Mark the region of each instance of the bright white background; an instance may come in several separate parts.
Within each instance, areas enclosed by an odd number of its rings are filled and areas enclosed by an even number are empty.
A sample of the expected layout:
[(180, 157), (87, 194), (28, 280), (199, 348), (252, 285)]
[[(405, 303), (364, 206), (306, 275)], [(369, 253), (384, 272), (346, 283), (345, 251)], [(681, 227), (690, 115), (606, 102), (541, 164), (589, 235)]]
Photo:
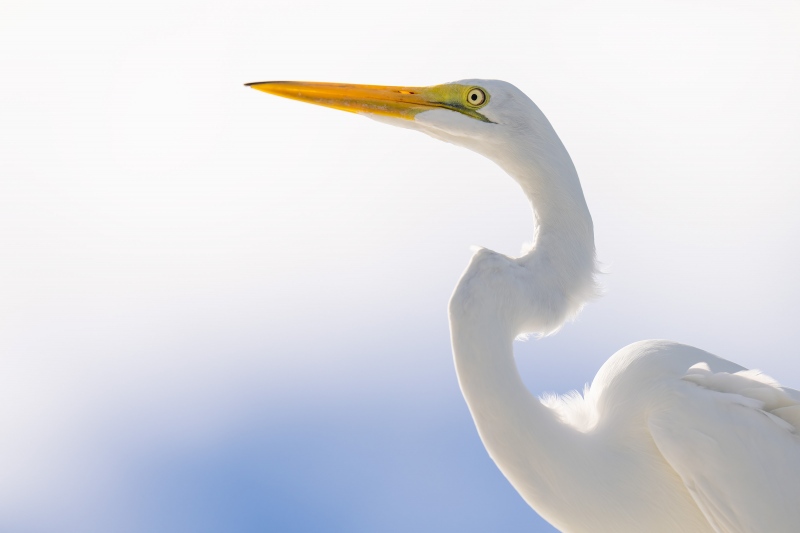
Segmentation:
[(796, 2), (356, 2), (230, 1), (47, 2), (3, 0), (0, 17), (0, 530), (9, 532), (552, 531), (511, 490), (480, 445), (456, 384), (449, 349), (445, 303), (475, 244), (514, 255), (530, 236), (530, 213), (512, 181), (478, 155), (356, 116), (274, 98), (243, 87), (242, 83), (276, 78), (426, 86), (468, 77), (503, 78), (527, 92), (551, 119), (577, 165), (594, 221), (607, 294), (555, 337), (517, 345), (523, 375), (535, 393), (581, 388), (613, 351), (636, 339), (662, 337), (689, 343), (769, 373), (786, 385), (800, 387), (798, 254), (800, 185), (800, 9)]

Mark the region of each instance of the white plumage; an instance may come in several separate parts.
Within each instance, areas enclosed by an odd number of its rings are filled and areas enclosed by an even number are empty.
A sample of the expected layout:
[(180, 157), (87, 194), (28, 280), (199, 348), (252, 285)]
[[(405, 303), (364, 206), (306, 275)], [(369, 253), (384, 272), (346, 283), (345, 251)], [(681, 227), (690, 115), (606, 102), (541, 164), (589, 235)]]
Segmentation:
[(251, 86), (266, 92), (359, 113), (471, 149), (493, 160), (517, 181), (533, 207), (535, 229), (532, 249), (519, 259), (482, 249), (475, 254), (454, 291), (449, 308), (453, 350), (459, 382), (484, 445), (496, 464), (525, 500), (555, 527), (568, 532), (656, 533), (661, 532), (800, 532), (800, 392), (780, 387), (774, 380), (698, 349), (667, 341), (641, 341), (616, 352), (602, 367), (585, 393), (537, 399), (522, 384), (513, 357), (513, 340), (524, 333), (552, 334), (596, 294), (593, 226), (573, 163), (551, 125), (532, 101), (511, 84), (491, 80), (467, 80), (429, 88), (386, 87), (265, 81)]

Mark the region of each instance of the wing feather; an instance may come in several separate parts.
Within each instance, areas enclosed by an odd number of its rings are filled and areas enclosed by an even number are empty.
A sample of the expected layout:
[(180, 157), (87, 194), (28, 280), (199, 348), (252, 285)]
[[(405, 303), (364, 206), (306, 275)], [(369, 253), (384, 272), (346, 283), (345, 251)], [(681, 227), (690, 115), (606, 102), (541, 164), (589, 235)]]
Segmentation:
[(734, 373), (712, 373), (701, 364), (690, 368), (683, 380), (696, 384), (677, 387), (665, 405), (654, 410), (648, 421), (651, 434), (660, 452), (679, 475), (697, 504), (716, 531), (723, 533), (771, 532), (776, 533), (800, 531), (800, 437), (797, 430), (800, 426), (800, 403), (791, 389), (783, 389), (772, 379), (755, 371), (745, 371)]

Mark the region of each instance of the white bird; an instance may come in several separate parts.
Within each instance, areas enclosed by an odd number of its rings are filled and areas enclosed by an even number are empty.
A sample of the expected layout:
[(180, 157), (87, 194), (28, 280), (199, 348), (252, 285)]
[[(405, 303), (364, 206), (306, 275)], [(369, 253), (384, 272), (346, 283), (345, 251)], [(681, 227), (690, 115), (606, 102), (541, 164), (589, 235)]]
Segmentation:
[(449, 305), (452, 346), (459, 383), (485, 447), (501, 471), (530, 506), (559, 530), (570, 532), (654, 533), (659, 532), (800, 532), (800, 392), (782, 387), (770, 378), (696, 348), (663, 340), (640, 341), (620, 350), (604, 364), (585, 393), (540, 400), (525, 389), (513, 358), (513, 340), (523, 333), (552, 334), (596, 294), (593, 225), (573, 162), (547, 118), (523, 92), (505, 81), (465, 80), (432, 87), (392, 87), (302, 82), (261, 82), (247, 85), (264, 92), (357, 113), (395, 125), (418, 130), (440, 140), (468, 148), (492, 160), (516, 180), (532, 205), (535, 223), (533, 245), (528, 253), (516, 259), (482, 248), (473, 257), (457, 285)]

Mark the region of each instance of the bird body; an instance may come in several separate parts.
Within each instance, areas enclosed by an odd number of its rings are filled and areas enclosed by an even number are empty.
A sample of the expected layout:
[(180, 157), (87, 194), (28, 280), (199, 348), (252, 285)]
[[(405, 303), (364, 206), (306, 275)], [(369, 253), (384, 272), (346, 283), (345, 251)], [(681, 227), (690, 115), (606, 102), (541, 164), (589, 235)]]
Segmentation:
[(573, 162), (554, 130), (539, 108), (515, 86), (496, 80), (465, 80), (433, 87), (390, 87), (298, 82), (262, 82), (249, 85), (264, 92), (362, 114), (398, 126), (419, 130), (433, 137), (471, 149), (491, 159), (515, 179), (532, 205), (534, 220), (533, 246), (517, 259), (481, 248), (473, 257), (455, 289), (449, 307), (452, 346), (459, 383), (485, 448), (503, 473), (529, 505), (562, 532), (712, 532), (723, 533), (800, 531), (800, 392), (781, 387), (772, 379), (695, 348), (667, 341), (642, 341), (622, 349), (606, 361), (585, 393), (540, 399), (529, 393), (518, 374), (513, 353), (513, 340), (522, 334), (553, 334), (597, 294), (593, 225)]
[[(796, 531), (800, 516), (796, 503), (800, 478), (800, 460), (798, 436), (785, 420), (770, 417), (768, 407), (755, 397), (760, 389), (771, 389), (794, 407), (794, 417), (800, 416), (800, 395), (740, 374), (742, 367), (696, 348), (667, 341), (640, 341), (620, 350), (605, 363), (583, 396), (577, 394), (539, 399), (531, 395), (503, 361), (514, 361), (508, 340), (504, 349), (497, 345), (490, 359), (481, 364), (477, 350), (464, 352), (470, 363), (459, 362), (459, 380), (483, 442), (493, 460), (530, 506), (560, 530), (567, 532), (718, 532)], [(688, 370), (699, 363), (708, 365), (709, 372), (732, 381), (743, 377), (734, 393), (696, 385), (689, 378), (701, 375), (702, 367)], [(480, 381), (487, 381), (502, 375), (502, 384), (482, 390)], [(488, 373), (485, 380), (471, 379), (472, 371)]]

